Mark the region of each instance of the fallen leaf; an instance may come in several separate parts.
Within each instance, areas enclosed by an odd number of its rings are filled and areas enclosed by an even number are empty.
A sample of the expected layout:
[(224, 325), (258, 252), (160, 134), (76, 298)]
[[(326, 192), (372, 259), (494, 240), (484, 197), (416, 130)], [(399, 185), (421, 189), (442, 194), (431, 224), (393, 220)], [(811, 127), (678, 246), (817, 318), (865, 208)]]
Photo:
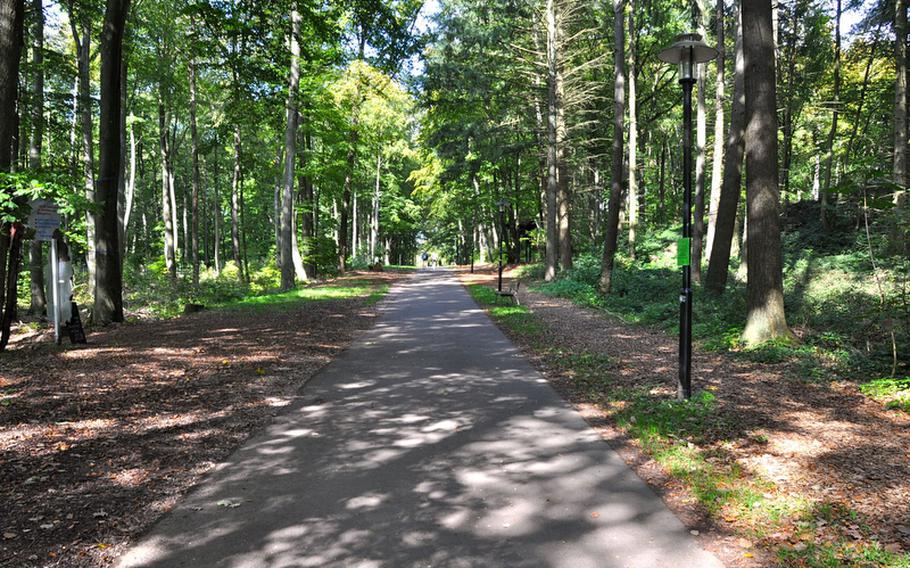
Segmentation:
[(600, 513), (595, 511), (590, 514), (591, 518), (596, 519), (600, 517)]

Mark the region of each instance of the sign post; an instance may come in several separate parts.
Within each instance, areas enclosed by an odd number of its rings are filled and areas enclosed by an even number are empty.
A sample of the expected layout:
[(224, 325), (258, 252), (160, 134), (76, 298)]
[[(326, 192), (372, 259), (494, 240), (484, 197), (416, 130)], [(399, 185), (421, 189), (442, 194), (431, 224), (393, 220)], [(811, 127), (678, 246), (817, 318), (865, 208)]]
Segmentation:
[(57, 243), (54, 234), (60, 226), (61, 220), (57, 204), (47, 200), (36, 200), (31, 203), (31, 213), (27, 224), (35, 230), (35, 240), (40, 242), (49, 241), (51, 252), (51, 266), (53, 309), (54, 332), (55, 344), (61, 345), (60, 324), (60, 307), (61, 303), (60, 290), (60, 279), (58, 259)]

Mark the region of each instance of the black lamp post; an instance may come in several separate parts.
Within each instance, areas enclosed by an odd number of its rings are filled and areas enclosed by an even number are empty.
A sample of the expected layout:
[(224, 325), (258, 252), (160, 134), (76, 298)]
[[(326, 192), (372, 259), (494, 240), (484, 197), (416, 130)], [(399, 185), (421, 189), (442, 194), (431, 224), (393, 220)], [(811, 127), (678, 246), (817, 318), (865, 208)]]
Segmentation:
[(661, 52), (658, 56), (661, 61), (679, 65), (679, 81), (683, 90), (684, 117), (683, 124), (683, 174), (684, 192), (682, 238), (678, 242), (677, 263), (682, 269), (682, 290), (679, 298), (680, 302), (679, 371), (677, 398), (681, 400), (689, 399), (692, 393), (691, 380), (692, 338), (692, 291), (690, 258), (691, 252), (692, 182), (692, 90), (696, 81), (695, 72), (697, 64), (705, 63), (714, 59), (717, 55), (717, 51), (703, 42), (699, 34), (680, 34), (672, 45)]
[(497, 203), (499, 210), (500, 231), (499, 238), (499, 252), (498, 275), (498, 291), (502, 293), (503, 269), (503, 242), (505, 234), (505, 228), (504, 215), (505, 209), (509, 204), (508, 200), (504, 199), (500, 199)]

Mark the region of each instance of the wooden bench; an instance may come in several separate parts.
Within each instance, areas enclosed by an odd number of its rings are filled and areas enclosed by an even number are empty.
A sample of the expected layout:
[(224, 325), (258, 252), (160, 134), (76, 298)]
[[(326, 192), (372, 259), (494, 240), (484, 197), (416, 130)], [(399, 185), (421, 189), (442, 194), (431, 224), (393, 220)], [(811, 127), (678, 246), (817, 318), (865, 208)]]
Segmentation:
[(520, 305), (520, 302), (518, 294), (521, 284), (521, 280), (515, 280), (511, 282), (510, 281), (508, 289), (497, 291), (497, 294), (502, 297), (507, 297), (511, 298), (515, 301), (516, 305)]

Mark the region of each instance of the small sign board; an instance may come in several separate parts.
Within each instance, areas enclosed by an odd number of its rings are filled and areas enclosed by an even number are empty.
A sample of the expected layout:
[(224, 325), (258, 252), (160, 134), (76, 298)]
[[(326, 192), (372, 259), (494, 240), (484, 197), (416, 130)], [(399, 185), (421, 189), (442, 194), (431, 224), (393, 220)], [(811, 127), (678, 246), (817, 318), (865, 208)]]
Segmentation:
[(75, 302), (72, 302), (72, 314), (67, 326), (67, 330), (72, 344), (86, 344), (87, 340), (79, 311), (78, 306)]
[(691, 238), (680, 238), (677, 242), (677, 266), (682, 267), (689, 266), (691, 262)]
[(57, 204), (51, 201), (45, 200), (36, 200), (30, 203), (32, 211), (28, 220), (28, 226), (36, 230), (35, 239), (38, 241), (52, 241), (54, 232), (61, 226), (61, 219)]

